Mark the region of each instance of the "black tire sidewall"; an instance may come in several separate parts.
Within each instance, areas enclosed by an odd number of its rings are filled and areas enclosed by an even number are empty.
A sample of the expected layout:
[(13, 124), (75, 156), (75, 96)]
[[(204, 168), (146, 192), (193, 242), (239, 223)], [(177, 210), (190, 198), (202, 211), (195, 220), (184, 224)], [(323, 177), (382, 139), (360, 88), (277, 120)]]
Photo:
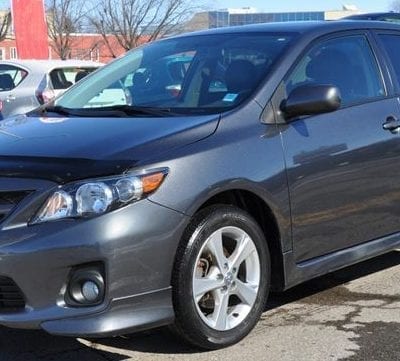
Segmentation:
[[(238, 342), (250, 332), (258, 321), (264, 308), (270, 285), (270, 257), (266, 240), (263, 232), (259, 226), (249, 214), (235, 207), (227, 206), (215, 206), (204, 210), (195, 217), (186, 231), (182, 240), (175, 264), (173, 283), (173, 297), (176, 316), (176, 325), (182, 336), (192, 344), (202, 348), (215, 349), (227, 346)], [(260, 261), (260, 285), (256, 301), (249, 315), (234, 329), (225, 331), (218, 331), (211, 328), (201, 319), (193, 299), (193, 293), (192, 284), (194, 268), (198, 255), (209, 236), (217, 230), (229, 226), (238, 227), (247, 233), (252, 239), (256, 247)]]

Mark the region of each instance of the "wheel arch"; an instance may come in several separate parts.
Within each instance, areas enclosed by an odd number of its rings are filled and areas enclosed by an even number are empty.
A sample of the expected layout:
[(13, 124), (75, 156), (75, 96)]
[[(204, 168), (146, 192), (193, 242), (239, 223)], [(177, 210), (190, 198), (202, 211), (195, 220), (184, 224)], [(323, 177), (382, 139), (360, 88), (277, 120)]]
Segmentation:
[(276, 215), (269, 204), (260, 196), (253, 192), (242, 189), (229, 189), (213, 195), (201, 204), (195, 213), (196, 213), (207, 207), (218, 205), (230, 205), (235, 206), (245, 211), (251, 215), (261, 227), (267, 241), (271, 257), (271, 289), (277, 291), (285, 289), (285, 273), (283, 257), (283, 247), (281, 233)]

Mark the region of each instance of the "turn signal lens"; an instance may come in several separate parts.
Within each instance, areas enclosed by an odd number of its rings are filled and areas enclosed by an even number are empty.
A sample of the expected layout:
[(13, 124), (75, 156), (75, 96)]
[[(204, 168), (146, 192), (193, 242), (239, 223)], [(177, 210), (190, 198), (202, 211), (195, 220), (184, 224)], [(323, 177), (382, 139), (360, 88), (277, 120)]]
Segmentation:
[(146, 176), (142, 177), (143, 191), (146, 195), (156, 190), (161, 184), (164, 179), (165, 175), (165, 173), (159, 172), (160, 173), (156, 173)]

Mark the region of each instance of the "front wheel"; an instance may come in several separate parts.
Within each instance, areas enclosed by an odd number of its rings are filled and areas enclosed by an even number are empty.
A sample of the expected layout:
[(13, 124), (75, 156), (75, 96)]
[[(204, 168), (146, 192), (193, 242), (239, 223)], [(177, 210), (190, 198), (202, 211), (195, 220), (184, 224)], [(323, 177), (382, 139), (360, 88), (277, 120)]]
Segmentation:
[(179, 334), (192, 345), (205, 349), (216, 349), (236, 343), (248, 334), (255, 325), (263, 311), (268, 293), (270, 280), (270, 258), (266, 240), (260, 227), (249, 214), (235, 207), (227, 206), (214, 206), (201, 211), (193, 220), (185, 233), (177, 253), (173, 277), (173, 298), (176, 318), (175, 327)]

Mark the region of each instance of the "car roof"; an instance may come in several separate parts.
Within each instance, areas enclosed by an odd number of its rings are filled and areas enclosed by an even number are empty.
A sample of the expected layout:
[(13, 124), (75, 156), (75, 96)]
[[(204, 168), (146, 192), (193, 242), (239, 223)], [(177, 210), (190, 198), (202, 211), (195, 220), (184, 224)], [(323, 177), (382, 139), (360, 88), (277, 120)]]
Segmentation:
[(193, 32), (177, 36), (177, 38), (184, 36), (190, 36), (218, 34), (261, 32), (292, 33), (298, 33), (302, 34), (311, 33), (323, 34), (338, 31), (352, 30), (373, 29), (389, 29), (400, 30), (400, 25), (388, 22), (382, 22), (367, 20), (347, 20), (334, 21), (312, 21), (290, 22), (265, 23), (230, 27), (226, 27), (214, 29)]
[(47, 72), (53, 69), (67, 67), (65, 68), (72, 67), (90, 67), (96, 68), (101, 66), (104, 64), (100, 63), (91, 61), (79, 60), (3, 60), (5, 61), (0, 61), (0, 65), (3, 64), (18, 66), (22, 67), (32, 72)]

